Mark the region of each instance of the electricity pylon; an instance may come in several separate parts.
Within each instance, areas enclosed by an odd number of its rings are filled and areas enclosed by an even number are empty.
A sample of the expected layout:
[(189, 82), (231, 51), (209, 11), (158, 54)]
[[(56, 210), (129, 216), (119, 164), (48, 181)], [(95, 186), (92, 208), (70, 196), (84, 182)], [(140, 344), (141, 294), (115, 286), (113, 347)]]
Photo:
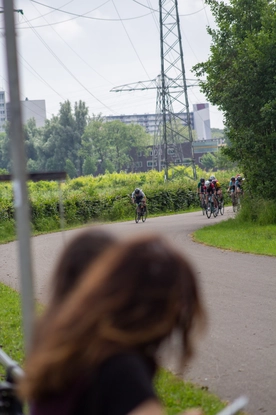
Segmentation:
[[(182, 43), (178, 5), (178, 0), (159, 0), (160, 47), (161, 71), (160, 75), (154, 80), (146, 81), (141, 81), (135, 84), (129, 84), (114, 88), (110, 91), (116, 92), (120, 91), (143, 90), (157, 88), (156, 111), (156, 131), (154, 136), (153, 163), (155, 157), (160, 170), (161, 164), (161, 160), (165, 168), (165, 176), (168, 177), (168, 169), (169, 165), (168, 156), (168, 144), (171, 144), (176, 150), (176, 157), (181, 160), (180, 163), (184, 163), (181, 142), (189, 141), (191, 144), (191, 162), (193, 169), (193, 178), (196, 179), (196, 171), (194, 159), (193, 138), (192, 132), (191, 115), (189, 111), (189, 106), (187, 90), (187, 82), (185, 74), (184, 57)], [(187, 129), (187, 135), (182, 132), (179, 128), (183, 122)], [(164, 157), (162, 160), (162, 149), (164, 149)], [(187, 115), (183, 121), (183, 113)]]

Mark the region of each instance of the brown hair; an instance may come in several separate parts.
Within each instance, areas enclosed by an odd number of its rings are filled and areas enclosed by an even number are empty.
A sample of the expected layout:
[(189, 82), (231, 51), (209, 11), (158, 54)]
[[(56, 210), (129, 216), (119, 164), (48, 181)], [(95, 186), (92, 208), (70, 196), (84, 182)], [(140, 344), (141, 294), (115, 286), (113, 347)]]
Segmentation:
[(187, 260), (160, 236), (143, 236), (134, 240), (116, 244), (100, 257), (87, 271), (76, 291), (72, 293), (62, 305), (58, 314), (51, 321), (38, 348), (33, 351), (27, 360), (25, 370), (26, 375), (19, 387), (22, 397), (37, 401), (42, 400), (51, 393), (61, 391), (70, 382), (83, 371), (95, 368), (111, 355), (128, 350), (137, 351), (145, 355), (150, 354), (153, 358), (157, 348), (163, 339), (169, 336), (174, 328), (178, 328), (182, 336), (182, 358), (190, 357), (192, 353), (191, 333), (195, 323), (204, 320), (204, 314), (196, 276)]
[(72, 239), (65, 248), (60, 256), (52, 277), (51, 286), (51, 292), (50, 305), (58, 304), (75, 288), (86, 269), (101, 254), (115, 242), (115, 238), (110, 234), (100, 229), (93, 228), (82, 232)]
[(59, 258), (51, 278), (50, 297), (46, 308), (43, 314), (36, 323), (31, 349), (38, 347), (39, 340), (44, 341), (44, 331), (47, 330), (47, 325), (50, 324), (52, 319), (56, 314), (62, 303), (76, 287), (80, 282), (87, 268), (108, 248), (113, 245), (116, 241), (115, 237), (99, 228), (94, 228), (79, 232), (65, 247)]

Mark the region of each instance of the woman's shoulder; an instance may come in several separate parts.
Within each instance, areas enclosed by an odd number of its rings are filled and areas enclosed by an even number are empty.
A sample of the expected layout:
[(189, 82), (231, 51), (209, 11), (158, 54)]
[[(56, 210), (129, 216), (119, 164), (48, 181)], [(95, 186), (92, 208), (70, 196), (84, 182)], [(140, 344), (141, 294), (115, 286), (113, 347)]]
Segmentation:
[(100, 371), (102, 375), (106, 375), (112, 378), (112, 374), (116, 374), (116, 378), (121, 375), (123, 376), (128, 375), (134, 375), (146, 376), (151, 379), (154, 375), (156, 367), (154, 360), (143, 355), (135, 352), (125, 352), (116, 354), (108, 358), (101, 366)]

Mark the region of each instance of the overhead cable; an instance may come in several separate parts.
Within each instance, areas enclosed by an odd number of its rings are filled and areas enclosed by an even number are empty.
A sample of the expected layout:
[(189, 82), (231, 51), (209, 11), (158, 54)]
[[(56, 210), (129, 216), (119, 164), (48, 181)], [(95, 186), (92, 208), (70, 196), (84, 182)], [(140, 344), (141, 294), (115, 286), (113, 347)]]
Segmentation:
[[(82, 58), (78, 52), (74, 50), (64, 38), (52, 27), (51, 27), (52, 29), (55, 33), (68, 47), (71, 51), (75, 54), (94, 72), (103, 79), (109, 83), (109, 84), (114, 85), (114, 84), (107, 79), (100, 73), (95, 69), (86, 61)], [(42, 18), (48, 23), (48, 22), (44, 16), (42, 14), (41, 17)], [(40, 13), (37, 9), (35, 5), (32, 6)], [(30, 22), (30, 20), (27, 21)]]
[(112, 1), (113, 5), (119, 17), (125, 32), (131, 44), (136, 55), (144, 70), (148, 78), (150, 79), (150, 77), (145, 67), (142, 62), (134, 45), (130, 37), (122, 20), (120, 17), (120, 15), (116, 6), (113, 0)]
[(49, 46), (45, 41), (39, 34), (32, 26), (28, 21), (25, 22), (28, 24), (29, 24), (33, 31), (46, 48), (59, 63), (72, 77), (77, 83), (81, 85), (83, 89), (87, 91), (93, 98), (103, 106), (113, 113), (115, 113), (115, 111), (106, 105), (98, 98), (81, 82), (79, 80), (68, 68), (63, 62), (55, 53)]
[[(136, 0), (132, 0), (133, 2), (138, 4), (146, 8), (155, 12), (159, 13), (159, 10), (155, 9), (151, 8), (153, 7), (147, 6), (145, 5)], [(200, 12), (206, 8), (207, 8), (207, 5), (205, 6), (201, 9), (197, 11), (187, 14), (180, 14), (179, 16), (183, 17), (190, 16), (196, 14)]]
[(110, 19), (103, 18), (99, 18), (88, 16), (85, 15), (88, 13), (81, 15), (74, 13), (62, 10), (42, 3), (37, 1), (38, 0), (31, 0), (31, 1), (40, 5), (54, 10), (60, 12), (78, 17), (83, 18), (94, 20), (107, 21), (118, 21), (125, 20), (123, 21), (131, 20), (135, 20), (149, 15), (150, 13), (144, 15), (133, 17), (120, 19), (116, 19), (108, 18)]

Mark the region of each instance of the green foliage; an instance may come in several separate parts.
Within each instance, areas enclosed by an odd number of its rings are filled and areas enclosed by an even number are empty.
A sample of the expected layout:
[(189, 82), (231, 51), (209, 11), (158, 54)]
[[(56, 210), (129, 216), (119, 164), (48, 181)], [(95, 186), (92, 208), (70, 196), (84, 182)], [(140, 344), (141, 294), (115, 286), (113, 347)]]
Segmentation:
[(77, 172), (75, 167), (72, 161), (68, 159), (67, 158), (65, 165), (65, 170), (68, 175), (70, 178), (74, 178), (77, 177)]
[(92, 174), (96, 173), (97, 168), (97, 164), (96, 160), (92, 157), (89, 157), (89, 156), (84, 160), (83, 167), (83, 174), (86, 175), (94, 175)]
[(231, 144), (225, 151), (232, 161), (236, 161), (244, 173), (252, 193), (267, 199), (275, 199), (276, 195), (270, 183), (272, 177), (276, 176), (276, 138), (275, 105), (276, 87), (275, 81), (276, 65), (276, 27), (275, 23), (276, 9), (276, 3), (266, 0), (257, 0), (250, 2), (242, 0), (231, 0), (227, 3), (216, 0), (205, 0), (210, 6), (216, 22), (216, 29), (207, 28), (212, 38), (211, 52), (207, 61), (196, 65), (193, 69), (197, 77), (207, 79), (200, 82), (202, 90), (211, 103), (218, 106), (224, 113), (226, 128), (225, 132)]
[[(90, 176), (68, 179), (59, 186), (56, 182), (41, 181), (36, 183), (28, 182), (31, 212), (31, 220), (33, 232), (46, 232), (59, 230), (61, 221), (60, 214), (60, 196), (62, 196), (64, 211), (65, 226), (73, 226), (101, 220), (121, 220), (133, 218), (134, 207), (131, 201), (131, 193), (137, 187), (142, 187), (147, 197), (148, 210), (150, 214), (171, 213), (198, 207), (197, 184), (187, 176), (192, 174), (191, 168), (178, 167), (169, 171), (170, 181), (164, 183), (164, 172), (151, 171), (147, 173), (135, 173), (131, 174), (121, 173), (111, 173), (96, 177)], [(9, 229), (14, 236), (14, 211), (11, 184), (0, 184), (0, 230)], [(222, 172), (216, 174), (224, 189), (228, 188), (228, 182), (233, 172)], [(198, 168), (198, 175), (205, 177), (206, 173)]]
[(242, 208), (236, 220), (240, 223), (248, 222), (254, 224), (264, 226), (272, 224), (276, 225), (276, 202), (273, 200), (265, 200), (260, 198), (256, 196), (251, 198), (248, 193), (242, 201)]
[(216, 166), (216, 156), (211, 153), (206, 153), (201, 159), (201, 163), (205, 169), (210, 170), (215, 168)]

